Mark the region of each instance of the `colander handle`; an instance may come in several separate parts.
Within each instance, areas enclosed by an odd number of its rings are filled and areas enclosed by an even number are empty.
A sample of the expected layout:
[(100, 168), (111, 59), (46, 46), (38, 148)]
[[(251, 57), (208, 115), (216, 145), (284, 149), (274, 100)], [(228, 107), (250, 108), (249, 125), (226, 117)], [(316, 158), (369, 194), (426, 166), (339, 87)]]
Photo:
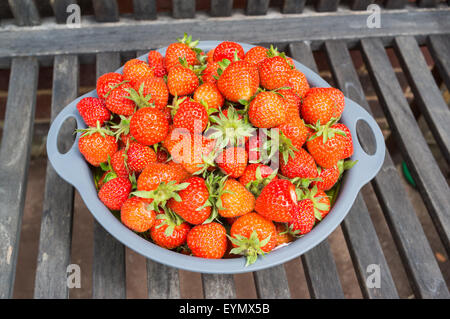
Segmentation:
[(77, 183), (79, 181), (81, 184), (81, 180), (73, 177), (77, 175), (72, 173), (82, 169), (81, 168), (85, 165), (84, 160), (79, 151), (77, 146), (80, 133), (78, 133), (74, 142), (69, 151), (63, 154), (58, 149), (58, 135), (65, 121), (69, 118), (74, 118), (76, 121), (78, 130), (86, 127), (82, 118), (75, 107), (79, 99), (77, 99), (62, 110), (56, 117), (51, 124), (47, 138), (47, 155), (53, 167), (62, 178), (75, 186), (82, 185)]
[[(355, 103), (357, 107), (352, 108), (351, 120), (348, 124), (348, 127), (352, 133), (352, 137), (354, 145), (354, 155), (360, 160), (354, 168), (358, 171), (358, 175), (365, 184), (374, 177), (381, 167), (385, 158), (385, 144), (384, 137), (380, 128), (374, 118), (363, 108), (356, 103), (346, 98), (346, 103)], [(360, 120), (366, 123), (372, 131), (375, 141), (376, 150), (374, 154), (370, 155), (365, 152), (361, 145), (356, 132), (356, 125)]]

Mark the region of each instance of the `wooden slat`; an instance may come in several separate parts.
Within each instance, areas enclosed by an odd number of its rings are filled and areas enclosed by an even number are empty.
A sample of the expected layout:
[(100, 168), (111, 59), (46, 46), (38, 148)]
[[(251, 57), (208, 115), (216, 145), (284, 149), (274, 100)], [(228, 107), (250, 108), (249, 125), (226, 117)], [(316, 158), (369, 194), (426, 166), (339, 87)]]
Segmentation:
[(425, 116), (429, 126), (447, 161), (450, 162), (450, 132), (447, 128), (448, 123), (450, 123), (450, 112), (447, 104), (445, 101), (439, 88), (434, 80), (434, 78), (416, 41), (413, 37), (397, 37), (394, 42), (401, 63), (402, 63), (404, 72), (408, 78), (412, 90), (420, 108), (421, 113)]
[(428, 41), (429, 46), (428, 47), (434, 59), (436, 65), (439, 71), (439, 73), (445, 82), (447, 87), (450, 88), (450, 35), (439, 35), (435, 36), (429, 36)]
[(172, 14), (173, 12), (173, 17), (177, 19), (188, 18), (194, 18), (195, 16), (196, 7), (195, 0), (172, 0), (173, 9)]
[[(94, 223), (94, 244), (93, 267), (93, 298), (103, 299), (104, 298), (126, 298), (125, 247), (108, 233), (96, 220)], [(120, 67), (121, 62), (119, 53), (99, 53), (97, 56), (97, 63), (96, 68), (97, 78), (105, 73), (113, 71)]]
[[(343, 298), (344, 296), (335, 263), (327, 241), (324, 241), (301, 257), (304, 266), (311, 297), (316, 298)], [(291, 56), (316, 72), (318, 72), (317, 66), (308, 43), (302, 42), (290, 44), (289, 49)]]
[(19, 243), (21, 223), (23, 212), (26, 189), (28, 165), (32, 138), (34, 115), (35, 110), (38, 68), (37, 60), (33, 58), (16, 58), (12, 62), (2, 140), (0, 151), (0, 268), (0, 298), (11, 298), (12, 296)]
[(385, 4), (385, 8), (390, 9), (399, 9), (404, 8), (407, 2), (407, 0), (386, 0)]
[(164, 265), (153, 261), (147, 258), (147, 270), (148, 292), (149, 298), (154, 299), (176, 299), (180, 298), (179, 274), (177, 269), (170, 267)]
[(288, 299), (291, 297), (285, 270), (283, 265), (279, 265), (271, 268), (258, 271), (254, 272), (254, 276), (257, 293), (259, 298), (268, 299)]
[[(368, 16), (348, 10), (337, 14), (329, 14), (325, 20), (323, 15), (308, 11), (299, 15), (281, 14), (270, 8), (267, 16), (255, 16), (250, 19), (244, 17), (240, 12), (230, 17), (206, 17), (200, 22), (194, 19), (176, 20), (168, 17), (164, 19), (137, 21), (128, 18), (116, 23), (99, 24), (88, 19), (83, 20), (81, 27), (75, 30), (46, 24), (22, 31), (20, 27), (0, 31), (0, 43), (9, 43), (0, 47), (0, 57), (35, 56), (67, 54), (79, 54), (103, 52), (112, 52), (148, 49), (148, 46), (157, 47), (168, 45), (180, 36), (180, 30), (188, 30), (196, 39), (209, 40), (225, 39), (250, 43), (274, 42), (282, 51), (288, 43), (298, 41), (312, 41), (312, 48), (317, 47), (327, 39), (338, 38), (352, 46), (356, 45), (361, 38), (374, 37), (382, 37), (386, 44), (391, 44), (392, 34), (415, 36), (422, 44), (429, 35), (449, 32), (450, 26), (450, 19), (446, 19), (450, 13), (450, 7), (439, 10), (411, 10), (407, 14), (399, 10), (387, 10), (383, 11), (381, 28), (369, 29), (366, 24)], [(352, 28), (348, 28), (348, 21), (352, 21)]]
[(450, 254), (450, 244), (449, 240), (450, 232), (450, 191), (447, 182), (439, 168), (420, 130), (412, 112), (408, 104), (388, 58), (382, 43), (377, 39), (371, 40), (361, 40), (365, 59), (379, 97), (380, 103), (384, 109), (388, 120), (405, 159), (419, 188), (421, 194), (428, 209), (446, 250)]
[(299, 13), (303, 12), (304, 7), (306, 2), (306, 0), (284, 0), (282, 10), (283, 13)]
[(232, 12), (233, 4), (233, 0), (211, 0), (211, 8), (210, 15), (216, 17), (220, 17), (231, 16)]
[[(73, 208), (74, 191), (72, 186), (59, 177), (49, 162), (47, 166), (44, 204), (41, 225), (39, 248), (34, 294), (34, 298), (68, 298), (69, 292), (67, 285), (67, 267), (70, 263), (71, 257)], [(78, 96), (79, 66), (77, 55), (55, 56), (54, 67), (52, 97), (52, 120), (69, 103)], [(68, 150), (73, 143), (73, 131), (75, 127), (66, 124), (60, 131), (59, 138), (63, 149)]]
[(332, 12), (337, 11), (338, 6), (340, 1), (338, 0), (317, 0), (315, 3), (316, 10), (320, 12)]
[(153, 20), (157, 18), (157, 11), (156, 0), (133, 0), (134, 15), (135, 19), (140, 20)]
[(247, 0), (246, 10), (246, 14), (249, 15), (265, 15), (267, 12), (269, 5), (269, 0)]
[(54, 0), (50, 2), (52, 6), (53, 10), (56, 20), (57, 23), (66, 23), (67, 18), (68, 14), (66, 11), (68, 6), (72, 4), (76, 4), (78, 2), (75, 0)]
[(232, 299), (236, 298), (236, 293), (233, 275), (229, 274), (225, 275), (217, 274), (202, 274), (203, 287), (204, 293), (204, 297), (207, 299)]
[(374, 0), (352, 0), (350, 6), (352, 10), (366, 10), (368, 6), (374, 2)]
[(119, 21), (119, 11), (118, 7), (117, 2), (116, 0), (93, 0), (93, 5), (94, 9), (95, 17), (98, 22), (114, 22)]
[(417, 4), (420, 7), (435, 7), (439, 4), (440, 0), (419, 0)]
[(33, 0), (8, 0), (9, 5), (12, 12), (15, 18), (16, 24), (20, 26), (27, 26), (38, 25), (41, 23), (38, 10)]

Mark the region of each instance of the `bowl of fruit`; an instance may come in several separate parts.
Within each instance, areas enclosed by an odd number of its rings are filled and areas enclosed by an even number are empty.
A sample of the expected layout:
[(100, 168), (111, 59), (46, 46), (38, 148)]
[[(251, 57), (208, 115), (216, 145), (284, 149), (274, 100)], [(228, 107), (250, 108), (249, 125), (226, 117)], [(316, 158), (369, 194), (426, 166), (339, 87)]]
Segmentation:
[[(339, 225), (350, 209), (360, 189), (377, 174), (384, 160), (385, 145), (382, 133), (376, 122), (361, 106), (347, 98), (311, 70), (275, 49), (227, 41), (194, 41), (186, 35), (176, 42), (125, 63), (122, 68), (98, 77), (96, 89), (76, 99), (64, 108), (53, 121), (48, 134), (47, 149), (49, 159), (58, 174), (76, 188), (93, 216), (112, 236), (143, 256), (172, 267), (203, 273), (239, 273), (259, 270), (283, 263), (308, 251), (325, 239)], [(57, 146), (59, 130), (70, 117), (77, 121), (76, 139), (69, 152), (61, 153)], [(358, 140), (355, 127), (359, 121), (365, 122), (372, 131), (376, 145), (374, 154), (366, 154)]]

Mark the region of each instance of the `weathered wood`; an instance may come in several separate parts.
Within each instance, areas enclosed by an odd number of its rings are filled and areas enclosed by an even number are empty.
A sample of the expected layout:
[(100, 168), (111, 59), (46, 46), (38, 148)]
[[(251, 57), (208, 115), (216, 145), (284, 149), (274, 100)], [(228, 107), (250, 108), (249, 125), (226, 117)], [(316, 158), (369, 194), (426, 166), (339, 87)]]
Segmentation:
[(315, 7), (318, 12), (330, 12), (337, 11), (338, 6), (340, 1), (338, 0), (318, 0), (316, 1), (315, 2)]
[(448, 106), (443, 97), (441, 92), (434, 79), (422, 53), (415, 39), (411, 37), (397, 37), (394, 42), (397, 53), (398, 52), (399, 58), (409, 82), (417, 103), (429, 126), (447, 161), (450, 162), (450, 133), (447, 126), (450, 121), (450, 112)]
[(267, 12), (269, 5), (269, 0), (247, 0), (246, 10), (246, 14), (249, 15), (265, 15)]
[[(111, 299), (126, 298), (125, 247), (108, 233), (98, 222), (94, 221), (93, 278), (93, 298), (101, 299), (106, 298)], [(97, 57), (96, 72), (97, 78), (105, 73), (114, 71), (121, 66), (120, 53), (99, 53)]]
[(66, 22), (68, 15), (67, 11), (66, 11), (68, 6), (72, 4), (76, 4), (78, 2), (75, 0), (54, 0), (50, 2), (52, 6), (55, 17), (57, 23), (66, 23)]
[(93, 6), (95, 14), (95, 17), (98, 22), (114, 22), (119, 21), (119, 11), (118, 7), (117, 2), (116, 0), (93, 0)]
[[(301, 257), (304, 267), (310, 293), (313, 298), (343, 298), (344, 296), (334, 260), (327, 241), (324, 241)], [(302, 63), (316, 72), (318, 71), (312, 52), (308, 44), (304, 42), (300, 42), (296, 43), (293, 43), (289, 46), (290, 56)]]
[(369, 5), (375, 2), (373, 1), (375, 0), (352, 0), (351, 3), (350, 8), (353, 10), (366, 10)]
[(150, 299), (180, 299), (180, 294), (179, 277), (178, 270), (175, 268), (169, 267), (151, 260), (147, 258), (147, 272), (148, 290), (148, 294)]
[(207, 299), (232, 299), (236, 298), (236, 293), (233, 275), (229, 274), (224, 275), (220, 274), (202, 274), (203, 287), (204, 293), (204, 297)]
[(33, 0), (8, 0), (9, 5), (12, 12), (14, 16), (16, 24), (20, 26), (27, 26), (38, 25), (41, 23), (39, 13), (35, 4)]
[(259, 298), (268, 299), (286, 299), (290, 298), (290, 292), (288, 284), (285, 270), (283, 265), (279, 265), (274, 267), (258, 271), (253, 273), (257, 292)]
[(304, 7), (306, 2), (306, 0), (284, 0), (282, 10), (283, 13), (299, 13), (303, 12)]
[[(67, 285), (67, 267), (70, 263), (71, 257), (73, 206), (74, 189), (58, 175), (52, 166), (48, 162), (46, 175), (44, 205), (42, 216), (37, 267), (34, 292), (34, 298), (68, 298), (69, 292)], [(55, 57), (54, 64), (52, 103), (52, 120), (69, 103), (78, 96), (79, 69), (78, 56), (68, 55)], [(74, 142), (73, 135), (74, 125), (64, 125), (60, 131), (59, 136), (63, 149), (68, 150)]]
[[(180, 35), (180, 30), (189, 30), (195, 39), (210, 40), (225, 39), (250, 43), (275, 42), (281, 50), (281, 45), (297, 41), (312, 41), (312, 46), (318, 45), (324, 41), (337, 38), (353, 46), (360, 38), (381, 37), (387, 44), (391, 43), (392, 34), (415, 36), (422, 41), (431, 34), (447, 33), (450, 28), (450, 19), (446, 19), (450, 12), (450, 8), (439, 10), (413, 10), (407, 13), (395, 10), (386, 10), (383, 14), (383, 21), (380, 28), (368, 29), (366, 23), (367, 15), (350, 11), (346, 11), (339, 14), (319, 14), (310, 12), (299, 15), (284, 15), (270, 9), (267, 15), (253, 17), (249, 19), (240, 13), (236, 13), (231, 17), (211, 17), (198, 14), (201, 23), (193, 19), (176, 21), (171, 18), (139, 21), (123, 18), (120, 22), (100, 24), (93, 22), (87, 17), (83, 17), (83, 25), (76, 30), (45, 25), (35, 27), (24, 31), (19, 28), (13, 28), (9, 30), (0, 29), (0, 43), (9, 43), (0, 47), (0, 57), (32, 56), (54, 55), (71, 53), (75, 54), (105, 52), (114, 52), (147, 49), (150, 43), (154, 48), (167, 45)], [(352, 28), (348, 28), (348, 21), (352, 21)]]
[(362, 47), (367, 65), (381, 104), (405, 159), (418, 186), (421, 195), (444, 245), (445, 249), (450, 253), (450, 244), (449, 240), (450, 232), (450, 191), (447, 182), (439, 168), (423, 136), (405, 97), (391, 65), (382, 43), (377, 39), (371, 40), (362, 40)]
[(211, 8), (210, 15), (216, 17), (220, 17), (231, 16), (232, 12), (233, 4), (233, 0), (211, 0)]
[(386, 9), (403, 9), (407, 2), (407, 0), (386, 0), (385, 5), (384, 5)]
[(178, 19), (193, 18), (195, 17), (196, 7), (195, 0), (172, 0), (172, 4), (173, 8), (172, 13), (174, 18)]
[(417, 3), (418, 6), (421, 7), (435, 7), (439, 4), (440, 0), (419, 0)]
[(29, 157), (32, 137), (36, 97), (38, 70), (37, 60), (33, 58), (16, 58), (12, 62), (2, 140), (0, 148), (0, 266), (0, 298), (12, 298), (16, 266), (18, 253), (21, 224), (25, 198)]
[(441, 76), (446, 84), (447, 88), (450, 88), (450, 35), (438, 35), (436, 36), (430, 36), (428, 39), (428, 47), (434, 59), (436, 65), (439, 71), (440, 76)]
[(140, 20), (153, 20), (157, 18), (157, 11), (156, 0), (133, 0), (134, 15), (135, 19)]

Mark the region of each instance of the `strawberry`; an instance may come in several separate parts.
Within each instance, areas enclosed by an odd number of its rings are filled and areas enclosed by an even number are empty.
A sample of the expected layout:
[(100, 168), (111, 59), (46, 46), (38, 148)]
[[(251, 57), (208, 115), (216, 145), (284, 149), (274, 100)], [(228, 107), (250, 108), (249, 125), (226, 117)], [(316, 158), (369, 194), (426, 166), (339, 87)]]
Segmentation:
[(169, 156), (168, 152), (164, 149), (158, 149), (156, 153), (156, 161), (160, 163), (166, 163), (168, 161), (169, 157)]
[(250, 122), (255, 126), (261, 128), (271, 128), (280, 125), (286, 121), (286, 104), (284, 100), (280, 95), (275, 92), (269, 91), (263, 91), (256, 95), (256, 96), (250, 103), (249, 110), (248, 114)]
[(253, 64), (246, 61), (235, 61), (230, 64), (223, 72), (218, 79), (217, 84), (219, 90), (227, 100), (234, 102), (238, 102), (241, 100), (249, 100), (256, 92), (259, 86), (259, 76), (257, 67)]
[(266, 253), (271, 251), (277, 244), (277, 232), (273, 222), (256, 213), (249, 213), (236, 220), (231, 227), (230, 234), (230, 239), (234, 248), (231, 251), (232, 254), (237, 254), (246, 256), (247, 258), (246, 266), (254, 263), (257, 259), (258, 255), (263, 255)]
[(77, 104), (77, 109), (84, 121), (88, 126), (95, 127), (97, 126), (97, 120), (100, 124), (100, 126), (103, 126), (105, 122), (109, 120), (111, 116), (110, 111), (106, 107), (105, 103), (102, 99), (98, 98), (91, 97), (87, 97), (80, 100)]
[(241, 45), (237, 43), (228, 41), (226, 41), (221, 43), (214, 49), (213, 60), (213, 61), (218, 62), (224, 60), (222, 59), (227, 59), (231, 61), (235, 60), (234, 59), (235, 53), (240, 61), (241, 60), (244, 59), (244, 51)]
[(124, 80), (128, 81), (132, 87), (135, 87), (138, 82), (147, 77), (153, 77), (154, 73), (153, 69), (144, 61), (142, 61), (137, 59), (133, 59), (126, 62), (123, 68), (123, 76)]
[(298, 151), (294, 152), (293, 157), (289, 157), (288, 161), (280, 160), (280, 167), (281, 173), (285, 176), (290, 179), (296, 178), (307, 179), (315, 179), (318, 175), (317, 167), (313, 157), (305, 150), (301, 147)]
[(319, 92), (328, 96), (334, 103), (335, 108), (332, 117), (335, 118), (339, 119), (344, 109), (345, 105), (345, 99), (343, 93), (339, 90), (335, 88), (329, 87), (324, 88), (314, 87), (316, 88), (311, 88), (308, 92), (308, 94), (314, 94), (317, 92)]
[(314, 213), (315, 219), (319, 221), (323, 219), (329, 212), (331, 207), (329, 198), (323, 190), (319, 190), (316, 185), (312, 189), (302, 190), (298, 190), (298, 198), (300, 201), (306, 199), (310, 199), (314, 207)]
[(198, 77), (194, 71), (182, 65), (176, 65), (170, 69), (168, 75), (167, 80), (167, 84), (170, 94), (175, 96), (179, 96), (190, 95), (196, 90), (200, 83)]
[(178, 167), (174, 165), (167, 164), (161, 163), (149, 163), (144, 169), (137, 179), (137, 187), (138, 191), (153, 191), (157, 189), (160, 184), (168, 184), (172, 182), (181, 183), (188, 175)]
[(105, 183), (100, 189), (98, 194), (99, 198), (109, 209), (114, 210), (120, 210), (123, 204), (127, 199), (131, 191), (132, 185), (129, 179), (121, 177), (117, 177)]
[(200, 177), (190, 177), (183, 182), (189, 183), (189, 186), (183, 190), (179, 191), (178, 194), (180, 201), (171, 198), (168, 203), (168, 208), (169, 208), (176, 213), (186, 221), (191, 224), (197, 225), (202, 223), (211, 215), (211, 203), (209, 200), (209, 192), (204, 179)]
[(84, 130), (80, 130), (84, 132), (79, 139), (78, 143), (78, 147), (80, 152), (91, 165), (98, 167), (102, 163), (107, 162), (109, 157), (113, 156), (113, 154), (118, 150), (118, 145), (115, 137), (113, 137), (111, 132), (102, 128), (101, 129), (98, 123), (97, 128), (91, 128)]
[(191, 100), (184, 100), (179, 106), (173, 118), (173, 128), (183, 128), (187, 130), (192, 133), (199, 133), (203, 132), (206, 128), (208, 123), (208, 115), (206, 110), (204, 106), (198, 102)]
[(277, 89), (284, 86), (288, 79), (288, 75), (291, 68), (284, 57), (280, 56), (274, 56), (266, 59), (259, 63), (258, 67), (261, 84), (262, 87), (268, 90), (272, 90)]
[(284, 86), (289, 87), (291, 87), (300, 97), (304, 97), (308, 91), (309, 91), (310, 87), (305, 75), (300, 71), (296, 69), (292, 69), (287, 72), (287, 80)]
[(171, 167), (175, 173), (176, 177), (177, 175), (177, 180), (182, 181), (186, 180), (187, 178), (191, 177), (191, 174), (184, 168), (182, 164), (174, 162), (175, 161), (171, 160), (167, 162), (167, 165)]
[(345, 134), (340, 128), (333, 125), (334, 121), (330, 121), (327, 125), (317, 126), (316, 129), (316, 133), (310, 137), (306, 143), (308, 151), (313, 157), (316, 163), (323, 168), (330, 168), (336, 165), (339, 160), (342, 159), (348, 142), (346, 139)]
[(161, 141), (165, 138), (168, 132), (169, 128), (169, 124), (166, 116), (162, 112), (155, 108), (149, 107), (145, 107), (136, 111), (131, 118), (130, 123), (130, 132), (134, 139), (135, 139), (140, 143), (146, 145), (152, 145)]
[(127, 116), (132, 115), (135, 111), (136, 106), (135, 102), (130, 99), (130, 94), (129, 90), (133, 88), (130, 83), (125, 83), (110, 91), (106, 99), (106, 107), (113, 113)]
[(108, 94), (112, 89), (117, 87), (122, 84), (123, 84), (124, 79), (122, 74), (113, 72), (112, 72), (101, 75), (97, 80), (96, 87), (96, 89), (98, 97), (104, 100), (105, 100)]
[(277, 233), (277, 244), (276, 246), (287, 244), (293, 241), (293, 237), (290, 233), (288, 229), (286, 224), (282, 223), (274, 223)]
[(340, 158), (344, 159), (350, 157), (353, 155), (353, 145), (352, 136), (350, 131), (347, 126), (341, 123), (337, 123), (332, 126), (332, 128), (340, 130), (344, 132), (345, 136), (341, 135), (337, 137), (340, 138), (344, 140), (344, 151)]
[(290, 181), (283, 179), (277, 179), (271, 181), (268, 185), (263, 188), (260, 195), (257, 198), (255, 204), (255, 211), (267, 218), (273, 221), (280, 222), (289, 222), (291, 219), (290, 208), (297, 203), (297, 199), (295, 191), (295, 187)]
[(227, 248), (227, 241), (226, 230), (221, 224), (214, 222), (206, 224), (196, 226), (191, 229), (187, 237), (187, 244), (191, 251), (194, 256), (199, 257), (211, 259), (219, 259), (223, 257)]
[(270, 51), (266, 48), (261, 46), (256, 46), (252, 48), (245, 54), (244, 60), (254, 64), (257, 65), (268, 57), (268, 52)]
[(297, 205), (292, 206), (291, 212), (292, 218), (289, 223), (290, 233), (296, 236), (300, 236), (305, 234), (311, 231), (315, 223), (315, 219), (314, 206), (313, 201), (309, 199), (304, 199), (299, 201)]
[(208, 51), (207, 54), (207, 63), (209, 63), (213, 62), (214, 50), (213, 48), (212, 50)]
[(301, 98), (294, 89), (283, 88), (276, 91), (280, 95), (281, 95), (284, 100), (286, 104), (286, 120), (287, 122), (298, 117), (300, 117), (300, 112)]
[(330, 168), (324, 169), (323, 169), (319, 167), (318, 170), (319, 173), (318, 178), (320, 180), (312, 182), (312, 185), (317, 185), (317, 188), (326, 191), (330, 189), (335, 185), (338, 180), (340, 176), (340, 171), (337, 165)]
[(157, 159), (154, 150), (149, 147), (136, 142), (131, 142), (128, 147), (126, 152), (127, 156), (127, 160), (126, 162), (129, 169), (133, 172), (139, 173), (150, 163), (155, 163)]
[(289, 119), (289, 120), (277, 127), (280, 133), (280, 139), (279, 141), (280, 145), (279, 150), (282, 156), (285, 163), (287, 162), (289, 156), (292, 156), (295, 151), (300, 150), (306, 141), (308, 137), (308, 131), (302, 119), (298, 116)]
[(194, 93), (194, 100), (202, 104), (206, 107), (208, 111), (214, 109), (218, 110), (222, 107), (224, 103), (224, 99), (222, 95), (215, 84), (211, 83), (204, 83), (197, 88)]
[(236, 179), (229, 178), (220, 186), (219, 197), (219, 203), (217, 204), (218, 210), (219, 215), (226, 218), (231, 217), (235, 217), (244, 215), (254, 210), (255, 199), (253, 195), (240, 183)]
[(115, 152), (111, 158), (111, 167), (112, 169), (118, 177), (128, 177), (130, 173), (126, 162), (127, 162), (126, 158), (127, 158), (126, 150), (125, 149), (121, 149), (116, 152)]
[(301, 116), (307, 124), (315, 125), (319, 121), (323, 125), (330, 121), (335, 111), (335, 104), (333, 100), (327, 94), (315, 91), (311, 93), (307, 93), (302, 102), (301, 111)]
[(155, 222), (156, 216), (156, 212), (148, 207), (148, 201), (144, 199), (137, 197), (131, 197), (126, 200), (121, 207), (121, 211), (120, 215), (122, 223), (127, 227), (136, 232), (144, 232), (152, 228)]
[(183, 222), (180, 218), (178, 218), (168, 211), (168, 212), (156, 215), (156, 219), (155, 224), (150, 230), (150, 235), (155, 244), (167, 249), (173, 249), (182, 245), (186, 243), (187, 237), (189, 232), (191, 228), (187, 222)]
[(151, 68), (153, 68), (154, 74), (157, 77), (162, 77), (167, 74), (167, 71), (165, 65), (165, 58), (158, 51), (154, 50), (148, 52), (148, 63)]
[[(246, 150), (248, 154), (249, 162), (252, 163), (257, 162), (261, 160), (261, 153), (260, 151), (263, 145), (261, 139), (263, 138), (259, 136), (261, 135), (253, 134), (248, 138), (246, 145)], [(260, 134), (262, 134), (261, 131)]]
[(220, 65), (216, 62), (208, 62), (205, 69), (203, 70), (202, 75), (202, 79), (203, 83), (209, 83), (216, 84), (217, 82), (217, 78), (219, 78), (218, 70), (220, 67)]
[(148, 95), (150, 95), (147, 101), (150, 104), (154, 103), (155, 107), (161, 110), (165, 108), (168, 104), (169, 92), (166, 84), (162, 78), (158, 77), (146, 77), (136, 83), (135, 90), (139, 91), (142, 85), (141, 95), (145, 97)]
[(273, 180), (279, 179), (276, 175), (277, 170), (273, 170), (268, 166), (261, 164), (249, 164), (243, 174), (239, 179), (239, 182), (243, 184), (253, 195), (258, 196), (263, 188)]
[(216, 162), (218, 166), (223, 172), (231, 177), (236, 178), (240, 177), (244, 172), (247, 165), (248, 159), (248, 155), (244, 147), (227, 147), (220, 152), (217, 157)]
[(182, 60), (186, 59), (187, 65), (195, 65), (199, 64), (195, 47), (198, 43), (198, 40), (192, 42), (192, 37), (185, 34), (183, 38), (177, 40), (180, 42), (170, 44), (167, 48), (165, 57), (166, 69), (170, 72), (171, 68), (180, 64), (180, 59)]

